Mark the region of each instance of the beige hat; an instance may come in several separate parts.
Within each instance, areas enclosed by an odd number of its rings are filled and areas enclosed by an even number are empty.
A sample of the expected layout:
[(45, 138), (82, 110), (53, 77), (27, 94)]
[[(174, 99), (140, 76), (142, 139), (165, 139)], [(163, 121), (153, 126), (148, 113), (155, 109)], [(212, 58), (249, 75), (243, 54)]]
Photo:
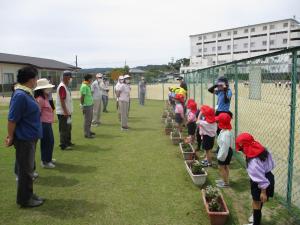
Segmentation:
[(97, 73), (96, 76), (96, 78), (102, 78), (103, 76), (103, 74), (99, 73)]
[(54, 87), (54, 85), (50, 84), (50, 83), (47, 79), (43, 78), (38, 80), (37, 81), (37, 86), (34, 90), (34, 91), (42, 89), (50, 89)]
[(128, 74), (124, 75), (124, 79), (131, 78), (130, 75), (126, 75)]
[(123, 76), (118, 76), (120, 77), (117, 79), (122, 80), (125, 78)]

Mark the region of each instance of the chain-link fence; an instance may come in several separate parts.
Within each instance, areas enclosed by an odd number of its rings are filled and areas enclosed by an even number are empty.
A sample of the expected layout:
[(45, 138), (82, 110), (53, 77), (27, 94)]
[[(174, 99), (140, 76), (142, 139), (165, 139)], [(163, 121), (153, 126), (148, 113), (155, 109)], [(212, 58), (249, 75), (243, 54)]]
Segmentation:
[[(300, 151), (300, 89), (299, 78), (300, 58), (300, 47), (297, 47), (281, 51), (208, 68), (195, 71), (184, 75), (189, 88), (188, 92), (190, 97), (196, 99), (198, 103), (210, 105), (216, 108), (216, 97), (207, 91), (219, 76), (224, 76), (228, 78), (233, 94), (231, 102), (231, 110), (234, 115), (234, 130), (236, 135), (242, 132), (249, 132), (269, 149), (272, 153), (276, 162), (276, 167), (274, 171), (276, 179), (276, 189), (277, 197), (285, 203), (289, 209), (298, 210), (300, 207)], [(242, 154), (235, 153), (238, 159), (242, 161)]]

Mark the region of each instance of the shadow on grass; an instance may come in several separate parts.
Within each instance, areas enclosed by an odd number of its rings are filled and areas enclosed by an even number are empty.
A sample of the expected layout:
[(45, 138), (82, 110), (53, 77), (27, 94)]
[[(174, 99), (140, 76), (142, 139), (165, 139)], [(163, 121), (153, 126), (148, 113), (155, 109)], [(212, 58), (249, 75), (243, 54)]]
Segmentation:
[(74, 186), (79, 183), (79, 181), (75, 179), (65, 178), (67, 177), (61, 176), (49, 176), (45, 177), (41, 177), (38, 179), (36, 184), (39, 185), (53, 187), (69, 187)]
[(109, 151), (112, 149), (110, 148), (102, 148), (98, 146), (93, 145), (89, 145), (85, 146), (77, 145), (76, 148), (75, 147), (72, 151), (88, 152), (93, 152), (95, 153), (100, 152), (104, 151), (103, 152)]
[(81, 218), (89, 215), (92, 213), (104, 211), (105, 208), (107, 208), (107, 205), (93, 202), (89, 202), (85, 200), (67, 199), (47, 199), (42, 207), (35, 208), (34, 210), (46, 215), (54, 218), (58, 218), (64, 220), (64, 219)]
[(60, 171), (58, 172), (71, 173), (92, 173), (96, 171), (97, 171), (97, 167), (93, 166), (88, 166), (78, 165), (62, 163), (56, 163), (55, 171), (56, 170)]

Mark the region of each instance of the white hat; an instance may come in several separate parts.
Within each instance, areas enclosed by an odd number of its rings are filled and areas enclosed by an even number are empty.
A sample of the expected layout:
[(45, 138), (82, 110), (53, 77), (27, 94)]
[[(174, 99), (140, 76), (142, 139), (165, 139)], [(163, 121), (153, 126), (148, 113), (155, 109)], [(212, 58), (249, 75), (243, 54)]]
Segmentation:
[(37, 81), (37, 87), (33, 90), (37, 91), (35, 90), (45, 89), (49, 89), (54, 87), (54, 85), (50, 84), (50, 83), (47, 79), (43, 78), (38, 80)]
[(122, 80), (125, 78), (123, 76), (118, 76), (120, 77), (117, 79)]
[(96, 76), (96, 78), (102, 78), (103, 76), (103, 74), (99, 73), (97, 73)]
[(124, 74), (124, 79), (131, 78), (130, 76), (126, 74), (125, 76)]

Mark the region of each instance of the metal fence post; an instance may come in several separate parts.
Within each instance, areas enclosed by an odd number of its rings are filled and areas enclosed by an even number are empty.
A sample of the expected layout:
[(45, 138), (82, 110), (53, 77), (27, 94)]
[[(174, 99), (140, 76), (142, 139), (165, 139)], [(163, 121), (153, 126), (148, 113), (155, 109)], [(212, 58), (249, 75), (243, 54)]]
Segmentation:
[(196, 94), (195, 89), (196, 91), (196, 84), (195, 86), (196, 81), (195, 83), (196, 77), (197, 72), (194, 72), (193, 75), (193, 97), (195, 101)]
[(296, 95), (297, 89), (296, 91), (297, 73), (297, 51), (293, 51), (292, 54), (292, 58), (291, 85), (292, 83), (291, 90), (291, 101), (290, 108), (291, 106), (290, 115), (290, 131), (289, 146), (288, 159), (287, 190), (287, 205), (289, 209), (290, 209), (292, 202), (292, 191), (293, 173), (294, 153), (295, 132), (295, 123), (296, 103)]
[(201, 92), (201, 105), (203, 105), (203, 73), (200, 73), (200, 77), (201, 87), (200, 94)]
[(239, 131), (238, 122), (238, 68), (236, 62), (234, 65), (234, 75), (235, 83), (234, 81), (235, 86), (234, 84), (235, 94), (235, 111), (234, 115), (235, 123), (235, 139), (238, 135), (238, 129)]
[[(213, 86), (214, 84), (214, 79), (215, 81), (214, 77), (215, 79), (215, 68), (212, 69), (212, 75), (211, 73), (212, 77), (212, 80), (211, 78), (212, 84)], [(212, 100), (213, 104), (212, 102), (213, 106), (212, 104), (213, 109), (215, 109), (215, 94), (213, 94), (213, 102)]]
[(163, 97), (162, 95), (163, 102), (165, 100), (164, 95), (164, 82), (162, 82), (162, 93)]

